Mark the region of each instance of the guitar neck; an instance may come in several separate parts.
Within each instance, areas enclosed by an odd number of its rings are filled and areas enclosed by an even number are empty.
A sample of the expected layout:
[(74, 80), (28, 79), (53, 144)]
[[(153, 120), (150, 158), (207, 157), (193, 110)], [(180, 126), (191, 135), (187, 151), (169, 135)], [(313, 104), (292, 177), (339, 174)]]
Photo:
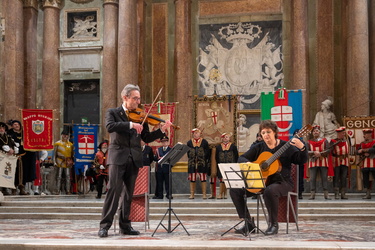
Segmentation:
[[(290, 147), (290, 143), (292, 139), (291, 139), (286, 143), (278, 150), (267, 160), (266, 161), (267, 164), (270, 165), (275, 161)], [(295, 138), (295, 137), (296, 136), (292, 137)]]
[(290, 146), (290, 142), (295, 138), (299, 138), (304, 136), (311, 132), (312, 128), (312, 126), (310, 125), (306, 125), (288, 141), (278, 150), (268, 159), (261, 164), (263, 169), (268, 169), (270, 165), (278, 159)]

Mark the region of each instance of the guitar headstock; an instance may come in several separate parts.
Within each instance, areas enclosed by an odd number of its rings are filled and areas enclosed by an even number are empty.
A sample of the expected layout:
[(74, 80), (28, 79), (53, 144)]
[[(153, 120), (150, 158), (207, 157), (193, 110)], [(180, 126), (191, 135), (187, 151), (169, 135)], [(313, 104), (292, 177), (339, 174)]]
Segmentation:
[(311, 133), (311, 132), (313, 128), (313, 126), (309, 124), (306, 125), (297, 132), (299, 133), (296, 133), (294, 137), (303, 137)]

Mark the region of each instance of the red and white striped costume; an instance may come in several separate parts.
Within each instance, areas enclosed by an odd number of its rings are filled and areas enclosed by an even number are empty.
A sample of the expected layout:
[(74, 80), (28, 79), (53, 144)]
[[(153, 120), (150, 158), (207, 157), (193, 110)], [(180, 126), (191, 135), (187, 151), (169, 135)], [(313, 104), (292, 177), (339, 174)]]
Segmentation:
[[(349, 145), (347, 141), (343, 141), (334, 146), (334, 147), (332, 151), (333, 157), (333, 166), (336, 167), (342, 165), (349, 166)], [(333, 143), (335, 143), (338, 141), (336, 140), (332, 140)]]
[[(374, 168), (375, 166), (375, 158), (372, 158), (366, 157), (363, 162), (363, 166), (361, 167), (366, 168)], [(372, 141), (367, 143), (363, 142), (360, 145), (360, 149), (365, 149), (373, 147), (375, 144), (375, 140)]]
[[(326, 139), (327, 138), (324, 138), (317, 141), (311, 140), (307, 141), (309, 142), (309, 151), (316, 151), (321, 152), (325, 150), (327, 146)], [(328, 157), (326, 157), (320, 156), (322, 157), (311, 159), (313, 158), (310, 158), (308, 167), (310, 168), (315, 167), (328, 167), (329, 165), (328, 161)]]

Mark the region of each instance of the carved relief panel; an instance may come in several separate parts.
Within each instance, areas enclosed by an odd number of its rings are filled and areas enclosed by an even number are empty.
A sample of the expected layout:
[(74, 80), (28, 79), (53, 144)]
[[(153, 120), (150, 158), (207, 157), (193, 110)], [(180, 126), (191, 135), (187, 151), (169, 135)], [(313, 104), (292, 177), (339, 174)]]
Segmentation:
[(65, 30), (64, 28), (65, 41), (72, 41), (99, 40), (100, 38), (99, 21), (100, 23), (99, 14), (99, 9), (87, 9), (81, 10), (83, 9), (66, 10), (65, 13)]

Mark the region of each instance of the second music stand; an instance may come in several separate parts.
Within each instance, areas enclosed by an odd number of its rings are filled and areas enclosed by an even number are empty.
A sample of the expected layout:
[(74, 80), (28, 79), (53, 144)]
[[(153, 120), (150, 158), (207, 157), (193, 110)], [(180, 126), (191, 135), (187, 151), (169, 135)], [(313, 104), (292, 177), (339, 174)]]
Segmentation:
[[(245, 212), (247, 209), (247, 196), (246, 191), (253, 192), (257, 197), (257, 224), (253, 230), (244, 236), (246, 236), (251, 233), (256, 229), (264, 234), (264, 232), (259, 229), (259, 204), (261, 203), (264, 214), (265, 214), (263, 203), (260, 200), (260, 192), (265, 188), (264, 179), (263, 179), (259, 165), (255, 163), (228, 163), (224, 164), (218, 164), (223, 177), (225, 184), (228, 189), (235, 188), (239, 188), (244, 190), (244, 197)], [(229, 229), (220, 236), (224, 235), (237, 226), (244, 222), (246, 226), (246, 221), (250, 223), (246, 217), (244, 219)]]
[[(171, 207), (172, 185), (172, 177), (171, 170), (172, 166), (176, 164), (181, 158), (189, 149), (189, 147), (188, 146), (181, 143), (177, 143), (165, 156), (158, 161), (160, 165), (164, 164), (168, 164), (169, 166), (169, 207), (162, 218), (152, 235), (152, 238), (159, 227), (160, 226), (161, 226), (169, 233), (173, 232), (179, 225), (181, 225), (187, 234), (190, 236), (190, 235), (184, 226)], [(179, 223), (172, 229), (171, 228), (171, 218), (172, 212), (174, 216), (175, 216)], [(167, 214), (169, 215), (168, 218), (168, 228), (164, 226), (163, 221)]]

